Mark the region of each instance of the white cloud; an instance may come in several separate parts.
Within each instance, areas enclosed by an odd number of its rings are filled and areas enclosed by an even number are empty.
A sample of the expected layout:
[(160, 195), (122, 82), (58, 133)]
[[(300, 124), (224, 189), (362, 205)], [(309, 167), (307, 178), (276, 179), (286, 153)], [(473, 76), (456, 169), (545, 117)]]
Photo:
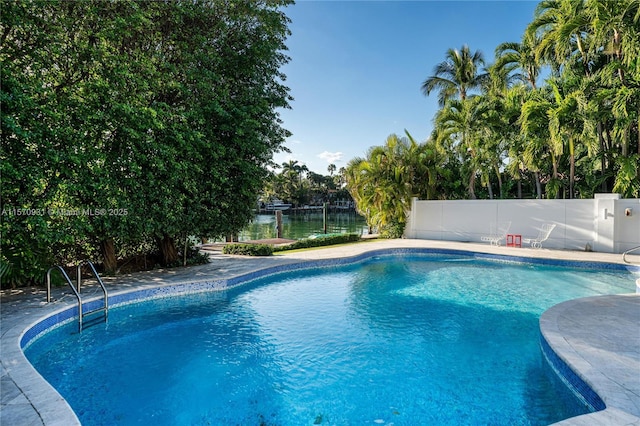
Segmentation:
[(321, 153), (316, 156), (326, 161), (330, 164), (332, 164), (342, 159), (344, 153), (340, 152), (336, 152), (332, 153), (332, 152), (325, 151)]

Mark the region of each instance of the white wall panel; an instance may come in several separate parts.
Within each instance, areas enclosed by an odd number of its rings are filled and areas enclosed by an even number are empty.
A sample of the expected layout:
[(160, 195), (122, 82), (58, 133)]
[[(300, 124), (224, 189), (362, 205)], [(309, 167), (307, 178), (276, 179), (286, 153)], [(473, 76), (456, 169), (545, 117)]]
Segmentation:
[[(519, 234), (524, 238), (535, 238), (544, 223), (552, 223), (557, 225), (544, 245), (545, 248), (583, 250), (588, 246), (597, 251), (620, 253), (633, 247), (640, 245), (640, 199), (620, 199), (617, 194), (598, 194), (595, 199), (587, 200), (474, 200), (430, 201), (414, 199), (407, 229), (405, 235), (410, 238), (474, 242), (480, 242), (483, 235), (488, 235), (492, 224), (498, 223), (511, 222), (510, 233)], [(625, 215), (626, 209), (631, 209), (631, 215)]]

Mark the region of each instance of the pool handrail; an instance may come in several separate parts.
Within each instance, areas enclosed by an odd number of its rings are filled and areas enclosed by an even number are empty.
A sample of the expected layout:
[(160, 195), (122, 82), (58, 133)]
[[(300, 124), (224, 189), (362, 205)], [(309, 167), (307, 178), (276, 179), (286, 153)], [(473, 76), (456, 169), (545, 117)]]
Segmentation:
[[(51, 291), (51, 281), (50, 277), (51, 273), (54, 269), (58, 269), (76, 297), (78, 304), (78, 331), (82, 333), (84, 316), (98, 312), (104, 312), (105, 323), (108, 319), (108, 294), (105, 286), (94, 266), (92, 262), (86, 260), (77, 264), (77, 289), (73, 284), (67, 273), (61, 265), (56, 265), (50, 268), (49, 269), (46, 274), (47, 304), (52, 302)], [(88, 265), (101, 288), (104, 296), (104, 306), (90, 311), (88, 311), (83, 313), (83, 305), (80, 293), (81, 289), (81, 269), (83, 265)]]
[(631, 264), (632, 262), (626, 260), (626, 255), (631, 253), (632, 252), (640, 249), (640, 246), (638, 246), (628, 250), (623, 253), (622, 258), (624, 263)]
[(93, 263), (88, 260), (86, 260), (78, 264), (77, 269), (77, 283), (78, 293), (80, 293), (81, 283), (82, 278), (81, 271), (82, 266), (86, 265), (89, 266), (92, 273), (96, 279), (103, 293), (103, 297), (104, 303), (102, 308), (99, 308), (89, 312), (85, 312), (85, 316), (95, 312), (104, 311), (105, 322), (109, 321), (108, 320), (108, 293), (106, 288)]
[(47, 303), (52, 303), (51, 290), (51, 281), (50, 277), (51, 273), (54, 269), (58, 269), (67, 283), (71, 288), (78, 301), (80, 301), (80, 296), (78, 291), (74, 286), (71, 280), (66, 272), (63, 267), (59, 265), (55, 265), (50, 268), (49, 269), (46, 274), (46, 299)]

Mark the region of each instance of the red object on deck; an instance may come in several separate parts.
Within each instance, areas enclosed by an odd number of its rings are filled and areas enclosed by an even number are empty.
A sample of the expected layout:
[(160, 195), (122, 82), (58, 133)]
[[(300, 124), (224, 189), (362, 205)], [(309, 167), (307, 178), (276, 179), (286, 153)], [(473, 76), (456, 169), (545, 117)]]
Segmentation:
[(507, 234), (506, 237), (506, 246), (509, 247), (521, 247), (522, 245), (522, 238), (521, 234)]

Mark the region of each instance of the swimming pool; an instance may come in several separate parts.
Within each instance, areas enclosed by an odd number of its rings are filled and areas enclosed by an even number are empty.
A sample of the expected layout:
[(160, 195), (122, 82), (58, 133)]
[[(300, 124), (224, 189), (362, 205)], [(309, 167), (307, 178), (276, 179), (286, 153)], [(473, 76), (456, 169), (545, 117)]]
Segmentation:
[(295, 272), (259, 280), (231, 290), (148, 301), (111, 310), (109, 325), (96, 325), (77, 335), (75, 323), (62, 326), (34, 341), (24, 352), (45, 378), (55, 386), (75, 410), (83, 424), (363, 424), (548, 424), (586, 411), (558, 382), (540, 357), (538, 319), (543, 310), (563, 300), (589, 295), (633, 292), (633, 275), (601, 270), (577, 270), (551, 266), (507, 263), (450, 255), (434, 256), (375, 258), (356, 265)]

